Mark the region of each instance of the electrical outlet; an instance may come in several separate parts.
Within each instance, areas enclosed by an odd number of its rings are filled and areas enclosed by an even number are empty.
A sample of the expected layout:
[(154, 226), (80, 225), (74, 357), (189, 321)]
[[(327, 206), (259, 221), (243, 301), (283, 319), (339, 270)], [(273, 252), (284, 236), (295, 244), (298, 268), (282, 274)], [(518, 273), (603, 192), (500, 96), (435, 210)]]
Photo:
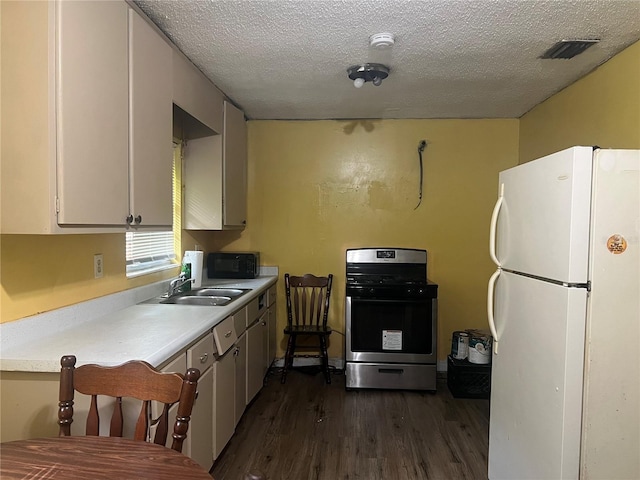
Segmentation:
[(101, 254), (95, 254), (94, 257), (94, 278), (102, 278), (103, 276), (103, 267), (104, 269), (103, 260), (103, 255)]

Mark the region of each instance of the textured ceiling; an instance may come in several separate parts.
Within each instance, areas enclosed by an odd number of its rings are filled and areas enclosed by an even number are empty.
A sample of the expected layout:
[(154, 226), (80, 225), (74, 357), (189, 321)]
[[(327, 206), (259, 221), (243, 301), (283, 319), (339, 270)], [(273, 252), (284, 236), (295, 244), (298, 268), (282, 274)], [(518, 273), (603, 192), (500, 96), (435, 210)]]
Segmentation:
[[(341, 0), (136, 0), (135, 2), (206, 75), (252, 119), (431, 118), (512, 118), (521, 116), (534, 106), (586, 74), (626, 47), (640, 38), (640, 0)], [(377, 88), (369, 82), (357, 90), (348, 78), (346, 68), (362, 62), (384, 63), (391, 68), (390, 76)], [(543, 60), (538, 57), (560, 39), (602, 39), (599, 43), (571, 60)], [(369, 46), (369, 36), (381, 32), (392, 32), (397, 40), (390, 50), (378, 50)]]

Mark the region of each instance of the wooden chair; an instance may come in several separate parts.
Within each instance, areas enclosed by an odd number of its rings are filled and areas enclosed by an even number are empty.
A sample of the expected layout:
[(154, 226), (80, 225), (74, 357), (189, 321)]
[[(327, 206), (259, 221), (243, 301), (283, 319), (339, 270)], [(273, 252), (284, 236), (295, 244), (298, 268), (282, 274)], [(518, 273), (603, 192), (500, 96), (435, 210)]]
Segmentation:
[(198, 369), (189, 368), (184, 376), (178, 373), (161, 373), (144, 361), (131, 361), (115, 367), (106, 367), (92, 364), (75, 367), (77, 357), (70, 355), (61, 357), (61, 365), (58, 421), (60, 429), (59, 436), (71, 436), (70, 428), (73, 421), (74, 391), (91, 396), (91, 402), (86, 425), (86, 435), (99, 435), (98, 395), (116, 398), (110, 425), (110, 436), (123, 437), (123, 421), (122, 398), (127, 397), (142, 400), (142, 405), (135, 428), (134, 439), (144, 441), (149, 437), (149, 431), (151, 412), (151, 401), (155, 400), (164, 404), (162, 413), (158, 419), (155, 436), (153, 440), (155, 444), (165, 445), (167, 440), (169, 408), (178, 401), (179, 404), (173, 430), (172, 449), (181, 452), (188, 428), (200, 373)]
[[(322, 358), (322, 365), (325, 377), (326, 383), (331, 384), (328, 362), (327, 339), (332, 331), (327, 325), (329, 306), (333, 275), (329, 273), (328, 277), (317, 277), (311, 274), (306, 274), (302, 276), (291, 276), (287, 273), (285, 277), (285, 284), (287, 315), (287, 326), (284, 330), (285, 334), (289, 336), (282, 375), (280, 383), (285, 383), (288, 370), (293, 367), (293, 358), (299, 356), (310, 356)], [(295, 355), (297, 337), (301, 335), (306, 336), (317, 336), (319, 340), (320, 355)]]

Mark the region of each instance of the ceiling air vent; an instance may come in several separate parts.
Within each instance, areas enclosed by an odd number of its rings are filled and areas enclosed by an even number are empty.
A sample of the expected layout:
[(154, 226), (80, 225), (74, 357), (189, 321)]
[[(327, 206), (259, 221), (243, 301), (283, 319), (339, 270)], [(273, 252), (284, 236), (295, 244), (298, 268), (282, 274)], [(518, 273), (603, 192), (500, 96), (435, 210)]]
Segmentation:
[(543, 54), (540, 58), (547, 59), (569, 59), (584, 52), (586, 49), (600, 41), (599, 39), (593, 39), (591, 40), (564, 40), (557, 43)]

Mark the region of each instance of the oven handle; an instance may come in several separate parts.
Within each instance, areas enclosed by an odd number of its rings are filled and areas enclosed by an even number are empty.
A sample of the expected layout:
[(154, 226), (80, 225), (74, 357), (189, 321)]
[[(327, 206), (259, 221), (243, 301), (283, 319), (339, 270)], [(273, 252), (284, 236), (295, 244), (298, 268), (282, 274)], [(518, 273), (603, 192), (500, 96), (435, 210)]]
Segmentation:
[(489, 280), (488, 284), (487, 307), (488, 322), (493, 339), (494, 352), (497, 356), (498, 352), (498, 336), (495, 324), (494, 309), (494, 304), (495, 284), (502, 271), (499, 267), (492, 275)]
[(490, 226), (490, 232), (489, 249), (490, 257), (495, 264), (499, 267), (502, 266), (496, 254), (496, 243), (497, 223), (499, 214), (504, 198), (504, 184), (501, 184), (499, 196), (494, 207), (492, 214)]
[(416, 298), (408, 297), (407, 298), (395, 296), (391, 297), (386, 297), (382, 296), (374, 297), (359, 295), (349, 294), (348, 292), (347, 297), (352, 300), (374, 302), (387, 302), (394, 303), (396, 302), (401, 303), (420, 304), (429, 303), (436, 300), (436, 298), (428, 297), (420, 297)]

